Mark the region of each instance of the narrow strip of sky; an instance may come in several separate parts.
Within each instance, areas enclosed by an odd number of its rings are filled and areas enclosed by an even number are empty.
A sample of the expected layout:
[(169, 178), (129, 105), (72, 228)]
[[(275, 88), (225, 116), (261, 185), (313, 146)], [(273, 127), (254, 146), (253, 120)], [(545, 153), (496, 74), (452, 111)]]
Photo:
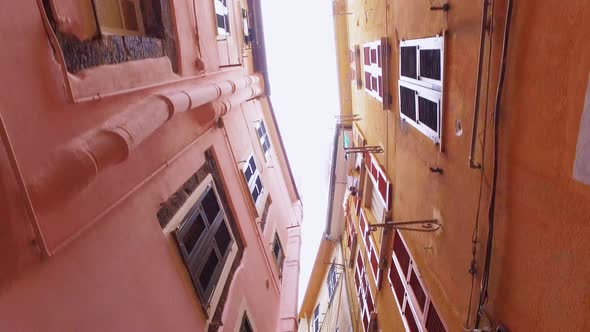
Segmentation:
[(262, 0), (262, 6), (267, 54), (267, 58), (273, 105), (298, 187), (303, 197), (304, 209), (304, 218), (302, 230), (301, 270), (299, 288), (299, 306), (302, 301), (325, 225), (327, 207), (329, 166), (332, 146), (335, 118), (339, 111), (337, 72), (331, 1), (305, 0), (292, 1)]

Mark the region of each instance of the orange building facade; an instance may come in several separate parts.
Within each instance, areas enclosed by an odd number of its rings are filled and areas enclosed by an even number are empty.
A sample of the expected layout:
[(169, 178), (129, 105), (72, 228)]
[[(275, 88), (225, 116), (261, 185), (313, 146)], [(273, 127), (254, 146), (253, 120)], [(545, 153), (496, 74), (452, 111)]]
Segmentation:
[[(344, 231), (340, 239), (353, 331), (585, 331), (590, 329), (589, 280), (590, 264), (585, 256), (590, 250), (587, 238), (590, 234), (590, 172), (588, 141), (590, 105), (590, 49), (583, 35), (589, 28), (586, 1), (449, 1), (447, 5), (436, 1), (337, 0), (333, 2), (339, 75), (342, 124), (352, 129), (351, 145), (345, 147), (355, 161), (347, 165), (348, 182), (358, 194), (346, 198), (349, 213), (340, 220)], [(333, 197), (332, 205), (345, 197)]]
[(2, 189), (0, 247), (0, 331), (297, 331), (297, 303), (302, 205), (282, 143), (270, 97), (260, 3), (255, 0), (172, 0), (55, 1), (41, 0), (34, 2), (14, 2), (2, 13), (1, 34), (5, 47), (2, 71), (0, 175)]

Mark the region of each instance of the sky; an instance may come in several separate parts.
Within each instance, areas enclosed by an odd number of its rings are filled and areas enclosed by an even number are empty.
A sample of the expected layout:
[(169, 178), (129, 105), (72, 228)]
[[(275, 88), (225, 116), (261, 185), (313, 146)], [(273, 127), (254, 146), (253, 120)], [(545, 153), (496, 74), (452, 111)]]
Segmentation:
[(303, 200), (303, 214), (300, 282), (299, 283), (299, 306), (302, 301), (322, 235), (325, 229), (329, 179), (329, 169), (335, 122), (335, 117), (339, 112), (337, 69), (332, 15), (332, 2), (328, 0), (261, 0), (263, 16), (271, 96), (277, 119), (297, 185)]

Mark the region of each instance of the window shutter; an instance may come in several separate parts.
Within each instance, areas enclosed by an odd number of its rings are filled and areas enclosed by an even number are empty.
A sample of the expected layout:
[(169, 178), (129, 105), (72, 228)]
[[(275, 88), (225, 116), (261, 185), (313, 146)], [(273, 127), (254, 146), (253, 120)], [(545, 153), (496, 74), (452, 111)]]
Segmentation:
[(421, 310), (422, 311), (424, 311), (426, 302), (426, 295), (418, 278), (414, 269), (412, 269), (410, 278), (409, 283), (410, 286)]
[(398, 263), (405, 280), (409, 268), (410, 260), (409, 254), (406, 247), (401, 238), (399, 231), (396, 232), (394, 239), (393, 250), (394, 256)]
[(400, 114), (401, 118), (427, 136), (435, 142), (440, 142), (441, 136), (441, 100), (442, 96), (440, 92), (435, 90), (425, 88), (421, 86), (401, 80), (399, 80), (399, 92)]
[(403, 302), (405, 290), (403, 282), (396, 267), (392, 264), (390, 267), (389, 276), (395, 296), (398, 302), (398, 306), (401, 308), (403, 304)]
[(404, 314), (405, 319), (408, 325), (408, 330), (411, 332), (420, 332), (416, 323), (416, 320), (411, 309), (409, 304), (407, 302), (406, 304)]
[(426, 327), (428, 331), (429, 332), (446, 332), (446, 330), (434, 306), (431, 304), (429, 308), (429, 310), (426, 322)]
[(392, 186), (391, 182), (388, 178), (383, 168), (378, 162), (374, 154), (369, 152), (369, 160), (367, 160), (367, 168), (374, 187), (377, 188), (378, 196), (381, 200), (386, 210), (391, 210), (391, 200)]
[(385, 91), (383, 79), (384, 48), (382, 45), (382, 40), (379, 40), (370, 42), (363, 45), (364, 55), (365, 89), (367, 93), (382, 103)]
[(408, 40), (400, 42), (400, 79), (405, 81), (438, 91), (442, 91), (444, 39), (440, 36)]

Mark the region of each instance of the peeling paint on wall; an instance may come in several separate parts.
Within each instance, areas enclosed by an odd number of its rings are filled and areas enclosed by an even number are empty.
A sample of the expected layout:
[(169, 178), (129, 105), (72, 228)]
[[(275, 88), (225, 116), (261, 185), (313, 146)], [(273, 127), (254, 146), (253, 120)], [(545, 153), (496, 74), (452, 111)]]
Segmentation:
[(573, 173), (574, 179), (590, 186), (590, 76), (589, 79), (584, 105), (584, 110), (582, 114), (577, 147)]

